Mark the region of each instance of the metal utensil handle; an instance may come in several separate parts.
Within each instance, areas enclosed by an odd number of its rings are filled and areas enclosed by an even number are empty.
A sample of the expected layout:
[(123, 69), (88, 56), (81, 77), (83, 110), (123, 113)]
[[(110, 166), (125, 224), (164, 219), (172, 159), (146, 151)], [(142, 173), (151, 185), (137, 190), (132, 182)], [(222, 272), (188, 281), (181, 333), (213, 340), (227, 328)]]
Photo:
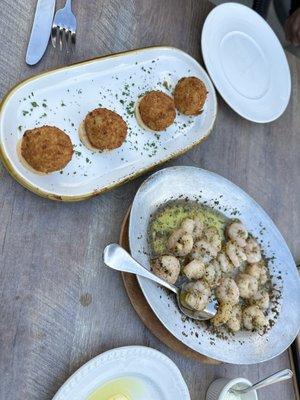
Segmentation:
[(135, 260), (131, 256), (127, 251), (117, 244), (113, 243), (106, 246), (103, 252), (103, 260), (105, 265), (113, 269), (125, 272), (133, 273), (142, 276), (155, 282), (165, 287), (170, 290), (176, 294), (179, 292), (179, 289), (175, 286), (163, 280), (152, 273), (145, 268)]
[(71, 11), (72, 7), (72, 0), (66, 0), (65, 8), (69, 8)]
[(268, 386), (274, 383), (275, 383), (292, 378), (293, 374), (293, 372), (289, 369), (286, 369), (279, 371), (268, 377), (247, 388), (238, 390), (233, 390), (236, 392), (241, 394), (242, 393), (246, 393), (252, 390), (256, 390), (266, 386)]

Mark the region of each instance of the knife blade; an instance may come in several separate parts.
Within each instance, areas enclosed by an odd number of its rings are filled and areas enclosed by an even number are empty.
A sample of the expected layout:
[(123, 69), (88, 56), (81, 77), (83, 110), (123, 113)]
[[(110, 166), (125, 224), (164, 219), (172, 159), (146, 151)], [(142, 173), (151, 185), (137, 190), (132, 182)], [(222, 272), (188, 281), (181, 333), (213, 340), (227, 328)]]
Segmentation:
[(30, 65), (34, 65), (41, 59), (45, 52), (48, 44), (51, 32), (52, 24), (54, 15), (55, 7), (56, 0), (38, 0), (37, 3), (34, 20), (33, 24), (30, 38), (27, 50), (26, 59), (26, 63)]

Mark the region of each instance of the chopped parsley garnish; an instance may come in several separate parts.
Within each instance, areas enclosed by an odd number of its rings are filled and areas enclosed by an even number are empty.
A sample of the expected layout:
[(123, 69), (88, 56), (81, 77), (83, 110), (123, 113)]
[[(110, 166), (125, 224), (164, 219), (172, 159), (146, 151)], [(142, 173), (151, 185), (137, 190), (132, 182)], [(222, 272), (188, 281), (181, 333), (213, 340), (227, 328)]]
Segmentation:
[(168, 90), (170, 90), (170, 86), (166, 80), (161, 84)]

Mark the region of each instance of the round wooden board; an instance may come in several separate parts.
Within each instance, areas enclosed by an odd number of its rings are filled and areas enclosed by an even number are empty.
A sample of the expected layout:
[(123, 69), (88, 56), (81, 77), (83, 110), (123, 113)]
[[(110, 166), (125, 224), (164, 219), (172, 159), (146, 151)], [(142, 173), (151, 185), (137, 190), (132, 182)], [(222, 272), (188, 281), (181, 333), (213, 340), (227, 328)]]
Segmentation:
[[(125, 288), (133, 307), (143, 322), (152, 333), (168, 347), (184, 356), (188, 357), (197, 361), (209, 364), (220, 364), (220, 362), (202, 355), (188, 347), (173, 336), (161, 323), (152, 310), (142, 293), (135, 275), (122, 272), (122, 275)], [(124, 248), (129, 251), (128, 231), (130, 208), (124, 218), (121, 228), (119, 243)]]

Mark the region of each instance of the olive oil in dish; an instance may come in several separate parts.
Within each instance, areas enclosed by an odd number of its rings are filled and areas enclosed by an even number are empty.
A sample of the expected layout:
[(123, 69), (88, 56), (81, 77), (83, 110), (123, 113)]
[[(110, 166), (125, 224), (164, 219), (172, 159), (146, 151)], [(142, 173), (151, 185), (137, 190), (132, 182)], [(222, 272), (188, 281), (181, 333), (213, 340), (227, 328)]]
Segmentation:
[(147, 384), (142, 379), (135, 377), (122, 377), (107, 382), (102, 385), (89, 395), (86, 400), (138, 400), (142, 399), (145, 400), (149, 400), (153, 399), (153, 393), (149, 389)]

